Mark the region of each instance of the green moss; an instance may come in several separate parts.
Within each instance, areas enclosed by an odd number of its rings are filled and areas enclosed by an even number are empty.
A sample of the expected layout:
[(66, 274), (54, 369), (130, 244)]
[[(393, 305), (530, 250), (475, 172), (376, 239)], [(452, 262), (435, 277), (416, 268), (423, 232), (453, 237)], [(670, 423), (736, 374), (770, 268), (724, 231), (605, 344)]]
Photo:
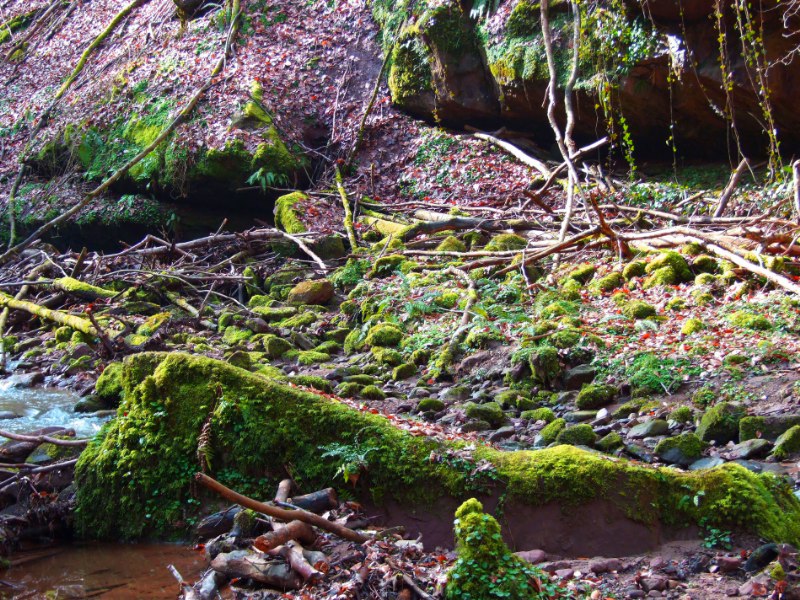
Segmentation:
[(417, 408), (418, 412), (431, 412), (436, 413), (442, 411), (445, 407), (445, 403), (441, 400), (437, 398), (425, 398), (418, 403)]
[(527, 247), (527, 240), (519, 235), (508, 233), (503, 233), (493, 237), (485, 247), (485, 251), (499, 251), (520, 250)]
[(772, 456), (779, 460), (784, 460), (796, 453), (800, 452), (800, 425), (795, 425), (779, 436), (776, 440)]
[(321, 343), (314, 348), (313, 349), (314, 351), (327, 353), (332, 355), (337, 353), (342, 350), (342, 345), (337, 342), (333, 340), (328, 340)]
[(459, 293), (455, 292), (445, 292), (440, 295), (434, 298), (433, 301), (436, 306), (447, 309), (452, 309), (457, 306), (459, 302), (461, 297)]
[(656, 309), (652, 305), (640, 300), (632, 300), (622, 307), (622, 311), (623, 315), (632, 320), (639, 320), (648, 318), (656, 315)]
[[(279, 321), (290, 317), (298, 313), (298, 308), (291, 306), (279, 306), (275, 307), (261, 306), (256, 306), (251, 308), (252, 312), (265, 320), (269, 322), (274, 321)], [(276, 301), (269, 299), (274, 303)]]
[(689, 242), (682, 247), (681, 250), (682, 253), (688, 256), (698, 256), (703, 252), (704, 248), (702, 244), (695, 242)]
[[(663, 459), (667, 459), (684, 464), (688, 464), (702, 457), (702, 453), (705, 445), (698, 436), (692, 433), (685, 433), (677, 436), (665, 438), (658, 442), (654, 450), (655, 454)], [(680, 456), (680, 460), (675, 459)]]
[(596, 436), (590, 424), (580, 424), (564, 428), (558, 435), (555, 442), (559, 444), (578, 445), (592, 447), (596, 441)]
[(467, 251), (467, 248), (463, 241), (454, 236), (447, 236), (436, 248), (436, 250), (442, 252), (456, 252), (461, 253)]
[(696, 273), (705, 274), (712, 274), (718, 272), (719, 266), (716, 259), (708, 255), (700, 255), (693, 259), (692, 264), (692, 268)]
[(755, 314), (745, 311), (737, 311), (727, 315), (727, 320), (734, 326), (749, 330), (762, 331), (770, 330), (772, 327), (772, 323), (765, 316)]
[(544, 427), (540, 432), (541, 437), (544, 444), (549, 444), (555, 442), (557, 437), (566, 426), (566, 422), (562, 417), (554, 420)]
[(395, 273), (406, 260), (404, 256), (400, 255), (389, 255), (377, 259), (368, 275), (369, 278), (378, 278), (387, 277)]
[(331, 361), (331, 354), (311, 350), (309, 351), (301, 351), (297, 357), (298, 362), (303, 365), (309, 365)]
[(617, 392), (617, 390), (614, 386), (602, 384), (587, 384), (582, 387), (576, 399), (576, 406), (582, 410), (590, 410), (600, 408), (611, 403)]
[(285, 353), (293, 348), (292, 344), (288, 341), (273, 334), (266, 334), (261, 341), (262, 345), (270, 359), (276, 359), (282, 357)]
[(669, 421), (673, 421), (677, 423), (691, 423), (694, 419), (694, 413), (692, 409), (688, 406), (679, 406), (672, 410), (669, 415), (668, 418)]
[(54, 285), (58, 288), (81, 298), (88, 300), (95, 300), (105, 298), (112, 298), (118, 295), (118, 292), (91, 285), (71, 277), (63, 277), (53, 281)]
[(716, 276), (709, 273), (699, 273), (695, 278), (694, 282), (695, 286), (711, 286), (716, 282), (717, 278)]
[(628, 263), (623, 269), (622, 273), (623, 277), (627, 280), (631, 280), (635, 277), (642, 277), (645, 273), (646, 263), (643, 261), (635, 260)]
[(391, 66), (389, 73), (388, 82), (393, 102), (402, 106), (423, 94), (432, 92), (432, 73), (430, 64), (431, 56), (430, 52), (424, 43), (418, 37), (416, 27), (403, 29), (392, 51)]
[(611, 415), (616, 419), (627, 418), (630, 414), (639, 412), (645, 401), (643, 398), (636, 398), (628, 401), (618, 407)]
[(581, 293), (582, 285), (578, 280), (568, 278), (561, 286), (561, 295), (564, 300), (573, 301), (579, 301), (581, 298)]
[(403, 363), (403, 357), (401, 353), (391, 348), (375, 346), (371, 348), (371, 353), (376, 362), (379, 364), (391, 366), (398, 366)]
[(505, 422), (507, 418), (500, 405), (496, 402), (489, 402), (482, 404), (468, 403), (466, 409), (466, 416), (471, 419), (487, 421), (493, 427), (499, 427)]
[(137, 328), (136, 333), (139, 335), (150, 337), (156, 333), (172, 316), (168, 313), (157, 313), (149, 318)]
[(669, 286), (677, 284), (679, 281), (677, 274), (672, 266), (666, 265), (652, 272), (646, 279), (643, 285), (643, 289), (645, 290), (660, 286)]
[(550, 408), (542, 407), (541, 408), (529, 410), (522, 412), (521, 418), (533, 421), (544, 421), (547, 423), (552, 423), (555, 419), (555, 413)]
[(370, 328), (366, 338), (366, 344), (369, 346), (394, 347), (398, 346), (402, 340), (403, 334), (399, 328), (391, 324), (385, 323), (381, 323)]
[(714, 303), (714, 296), (704, 289), (695, 289), (690, 292), (696, 306), (706, 306), (710, 305)]
[(37, 11), (29, 11), (16, 16), (0, 24), (0, 44), (4, 44), (12, 38), (14, 33), (22, 30), (30, 24)]
[(288, 233), (292, 234), (305, 233), (307, 229), (298, 216), (297, 205), (307, 201), (309, 197), (301, 192), (294, 192), (289, 194), (278, 197), (275, 202), (274, 213), (275, 223), (276, 227)]
[(624, 285), (625, 279), (621, 273), (617, 272), (613, 272), (591, 283), (591, 289), (596, 292), (608, 293)]
[(607, 453), (611, 453), (624, 446), (624, 441), (618, 432), (610, 432), (599, 440), (596, 444), (597, 449)]
[(692, 397), (692, 403), (699, 408), (704, 408), (714, 403), (719, 395), (710, 387), (704, 386), (695, 391)]
[(234, 326), (229, 326), (224, 329), (223, 340), (227, 345), (237, 345), (245, 343), (253, 337), (254, 332), (248, 329), (241, 328)]
[(344, 382), (338, 386), (336, 392), (341, 396), (347, 398), (351, 398), (356, 396), (360, 394), (362, 390), (365, 386), (359, 383), (355, 382)]
[(384, 400), (386, 397), (385, 393), (378, 387), (375, 385), (368, 385), (361, 390), (360, 395), (365, 398), (371, 400)]
[(738, 439), (739, 431), (739, 421), (745, 416), (744, 409), (738, 407), (726, 402), (721, 402), (708, 409), (703, 415), (697, 428), (696, 433), (701, 440), (708, 442), (714, 440), (718, 446)]
[(74, 331), (71, 327), (66, 326), (62, 326), (55, 330), (55, 338), (56, 342), (60, 343), (69, 342), (71, 338)]
[(684, 335), (689, 335), (705, 330), (705, 324), (699, 319), (691, 318), (686, 320), (681, 328), (681, 333)]
[(416, 365), (409, 363), (404, 363), (394, 368), (392, 374), (392, 379), (396, 381), (407, 379), (413, 376), (417, 371)]
[(569, 327), (555, 331), (549, 339), (549, 342), (555, 347), (561, 349), (566, 349), (575, 347), (581, 339), (584, 333), (579, 329)]
[(293, 316), (277, 323), (282, 327), (291, 329), (295, 328), (299, 329), (313, 324), (318, 320), (318, 316), (313, 311), (307, 310), (304, 312), (300, 312)]
[(431, 351), (427, 349), (418, 349), (413, 352), (410, 357), (412, 363), (418, 366), (422, 366), (427, 365), (430, 359), (431, 355)]
[(596, 270), (593, 264), (583, 264), (578, 267), (567, 274), (565, 278), (566, 280), (571, 279), (581, 284), (586, 284), (593, 278)]
[(673, 275), (673, 280), (668, 283), (672, 284), (691, 281), (693, 276), (686, 260), (680, 253), (671, 250), (661, 253), (648, 263), (645, 269), (646, 273), (654, 275), (661, 269), (665, 267), (671, 267)]
[(494, 598), (502, 598), (510, 600), (530, 600), (539, 597), (542, 584), (547, 582), (547, 577), (542, 571), (513, 554), (503, 541), (499, 524), (495, 518), (484, 513), (481, 503), (473, 498), (463, 503), (456, 512), (455, 529), (458, 557), (447, 575), (445, 598), (449, 600), (476, 600)]
[(545, 345), (530, 349), (529, 358), (529, 363), (532, 373), (532, 378), (533, 382), (548, 385), (552, 384), (560, 375), (562, 370), (557, 349), (553, 346)]
[(115, 406), (122, 400), (124, 387), (123, 374), (124, 376), (124, 369), (122, 363), (112, 363), (107, 365), (98, 379), (95, 385), (95, 394), (108, 406)]
[(290, 291), (287, 297), (287, 303), (295, 305), (319, 305), (326, 304), (333, 297), (334, 291), (333, 285), (326, 279), (303, 281), (295, 285)]
[(298, 385), (307, 387), (327, 393), (333, 393), (333, 387), (330, 381), (320, 376), (308, 375), (298, 375), (289, 378), (289, 381)]

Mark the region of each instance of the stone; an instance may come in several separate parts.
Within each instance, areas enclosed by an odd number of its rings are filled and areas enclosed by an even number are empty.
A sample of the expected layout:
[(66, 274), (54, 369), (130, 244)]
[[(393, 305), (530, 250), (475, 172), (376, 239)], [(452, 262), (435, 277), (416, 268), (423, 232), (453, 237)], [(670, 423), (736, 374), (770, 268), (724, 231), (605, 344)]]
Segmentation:
[(720, 556), (716, 559), (720, 572), (725, 573), (730, 573), (736, 571), (742, 567), (743, 562), (741, 558), (737, 557)]
[(548, 556), (546, 552), (542, 550), (538, 549), (522, 551), (516, 553), (517, 556), (528, 562), (532, 564), (538, 564), (543, 562), (547, 560)]
[(579, 365), (570, 369), (565, 372), (563, 380), (564, 388), (567, 390), (580, 390), (584, 384), (591, 384), (596, 375), (596, 370), (593, 366), (586, 364), (583, 365)]
[(628, 437), (633, 438), (639, 438), (652, 437), (666, 434), (670, 430), (667, 421), (660, 419), (652, 419), (632, 427), (628, 433)]
[(575, 411), (565, 414), (563, 418), (568, 422), (573, 423), (595, 420), (594, 419), (596, 415), (596, 411), (592, 410), (582, 410), (580, 411)]
[(490, 442), (500, 441), (509, 438), (515, 434), (515, 428), (510, 425), (501, 427), (492, 433), (488, 438)]
[(753, 551), (744, 565), (744, 570), (749, 573), (759, 572), (763, 569), (779, 556), (779, 548), (777, 544), (773, 543), (769, 543), (758, 547)]
[(693, 470), (708, 469), (716, 467), (721, 465), (725, 463), (725, 461), (718, 457), (706, 457), (698, 460), (694, 462), (689, 466), (689, 470)]
[(334, 288), (330, 281), (326, 279), (306, 281), (299, 283), (290, 290), (287, 300), (288, 304), (320, 305), (327, 304), (332, 298), (334, 294)]
[(23, 389), (32, 387), (40, 383), (44, 380), (44, 375), (40, 372), (33, 372), (29, 373), (15, 373), (0, 381), (0, 389), (13, 389), (11, 388)]
[(575, 573), (573, 569), (569, 568), (565, 568), (563, 569), (559, 569), (555, 571), (555, 576), (561, 579), (568, 579), (572, 578)]
[(762, 464), (755, 461), (742, 459), (738, 459), (731, 462), (733, 462), (740, 465), (745, 468), (754, 473), (761, 473), (765, 467)]
[(759, 458), (765, 457), (770, 451), (772, 444), (768, 440), (756, 438), (756, 439), (747, 440), (735, 445), (732, 450), (728, 453), (728, 457), (732, 460)]
[(11, 411), (0, 411), (0, 420), (5, 420), (18, 418), (22, 415), (19, 415)]
[(589, 570), (596, 575), (613, 571), (619, 571), (623, 569), (623, 563), (617, 558), (611, 558), (605, 559), (596, 559), (589, 562)]
[(645, 592), (656, 591), (660, 592), (666, 590), (668, 585), (668, 579), (664, 577), (648, 577), (640, 580), (640, 585)]

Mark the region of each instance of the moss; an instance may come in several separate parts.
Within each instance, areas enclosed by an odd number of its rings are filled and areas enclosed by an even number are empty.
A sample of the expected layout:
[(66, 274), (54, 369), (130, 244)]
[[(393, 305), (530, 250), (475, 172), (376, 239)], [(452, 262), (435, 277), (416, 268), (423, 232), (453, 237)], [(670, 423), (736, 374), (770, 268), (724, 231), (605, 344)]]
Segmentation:
[(308, 200), (308, 196), (301, 192), (295, 192), (281, 196), (275, 200), (274, 217), (276, 227), (288, 233), (292, 234), (305, 233), (307, 229), (298, 216), (297, 205), (298, 205)]
[(441, 400), (437, 398), (425, 398), (418, 403), (417, 408), (418, 412), (432, 412), (436, 413), (442, 411), (445, 407), (445, 403)]
[(707, 306), (714, 303), (714, 296), (704, 289), (695, 289), (690, 292), (696, 306)]
[(702, 408), (709, 406), (717, 399), (718, 394), (711, 387), (704, 386), (695, 391), (692, 397), (692, 403), (696, 406)]
[(392, 374), (392, 379), (396, 381), (407, 379), (413, 376), (417, 371), (416, 365), (409, 363), (404, 363), (394, 368)]
[(550, 336), (549, 341), (554, 347), (561, 349), (566, 349), (575, 347), (581, 339), (583, 335), (582, 331), (579, 329), (568, 327), (555, 332)]
[(553, 346), (545, 345), (530, 349), (529, 363), (532, 373), (533, 382), (548, 385), (552, 384), (560, 375), (562, 370), (557, 349)]
[(289, 378), (289, 381), (295, 384), (311, 388), (327, 393), (333, 393), (333, 387), (330, 381), (320, 376), (308, 375), (298, 375)]
[(682, 247), (681, 250), (682, 253), (688, 256), (697, 256), (701, 254), (704, 249), (703, 245), (697, 242), (689, 242)]
[(371, 270), (368, 274), (368, 278), (378, 278), (387, 277), (395, 273), (406, 260), (404, 256), (400, 255), (387, 255), (376, 260)]
[(717, 280), (717, 276), (707, 273), (699, 273), (695, 278), (694, 282), (695, 286), (710, 286), (714, 284)]
[(564, 428), (558, 435), (556, 439), (556, 443), (561, 444), (586, 446), (593, 447), (596, 441), (596, 436), (590, 424), (580, 424)]
[(558, 418), (551, 422), (541, 430), (540, 434), (544, 444), (549, 444), (555, 442), (557, 437), (566, 426), (566, 421), (562, 418)]
[(608, 293), (624, 285), (625, 279), (621, 273), (617, 272), (613, 272), (591, 283), (591, 289), (596, 292)]
[(254, 332), (248, 329), (241, 328), (234, 326), (229, 326), (225, 328), (223, 335), (223, 342), (229, 345), (237, 345), (245, 343), (253, 337)]
[(66, 326), (62, 326), (55, 330), (55, 338), (56, 342), (60, 343), (69, 342), (71, 338), (74, 331), (71, 327)]
[(733, 326), (756, 331), (764, 331), (772, 329), (772, 324), (769, 319), (762, 315), (753, 314), (746, 311), (737, 311), (728, 315), (727, 319)]
[(292, 329), (297, 328), (297, 329), (311, 325), (318, 320), (318, 316), (313, 311), (307, 310), (304, 312), (300, 312), (293, 316), (283, 320), (278, 323), (281, 327)]
[(691, 267), (696, 273), (705, 274), (712, 274), (718, 272), (719, 266), (716, 259), (708, 255), (700, 255), (693, 259)]
[(612, 414), (613, 418), (618, 419), (626, 418), (633, 413), (638, 413), (645, 401), (643, 398), (637, 398), (636, 399), (632, 399), (619, 406)]
[(582, 410), (590, 410), (600, 408), (609, 404), (616, 395), (617, 390), (614, 386), (602, 384), (587, 384), (582, 387), (576, 399), (576, 406)]
[(467, 250), (466, 244), (455, 236), (447, 236), (436, 248), (436, 250), (442, 252), (456, 252), (460, 253), (468, 251)]
[(681, 333), (686, 336), (702, 331), (706, 328), (704, 323), (699, 319), (691, 318), (686, 320), (681, 328)]
[(368, 346), (395, 347), (399, 345), (403, 337), (402, 331), (397, 327), (391, 324), (386, 323), (382, 323), (373, 326), (369, 330), (365, 341)]
[(541, 586), (547, 582), (547, 577), (542, 571), (512, 553), (503, 541), (499, 524), (495, 518), (484, 513), (481, 503), (473, 498), (463, 503), (456, 511), (455, 530), (458, 557), (448, 572), (445, 596), (446, 600), (477, 600), (485, 598), (504, 598), (510, 600), (527, 600), (540, 597)]
[[(381, 416), (354, 410), (336, 400), (283, 385), (215, 360), (184, 354), (141, 353), (125, 358), (125, 397), (116, 419), (108, 423), (81, 455), (76, 470), (77, 503), (76, 530), (82, 536), (131, 539), (149, 534), (162, 535), (186, 524), (200, 503), (192, 495), (192, 477), (197, 468), (198, 435), (209, 416), (213, 442), (210, 464), (215, 476), (245, 493), (256, 494), (285, 476), (282, 465), (291, 464), (295, 476), (307, 490), (329, 486), (342, 462), (320, 458), (319, 447), (333, 443), (348, 444), (368, 453), (368, 478), (362, 478), (356, 491), (378, 503), (393, 501), (424, 509), (440, 498), (463, 500), (476, 492), (472, 468), (460, 469), (445, 461), (430, 461), (431, 455), (446, 456), (449, 450), (463, 449), (462, 444), (411, 435)], [(596, 499), (616, 505), (630, 517), (640, 523), (698, 524), (702, 518), (709, 525), (752, 532), (774, 541), (800, 543), (800, 503), (785, 484), (773, 476), (754, 474), (733, 463), (705, 471), (684, 473), (611, 459), (564, 445), (546, 450), (503, 452), (487, 447), (475, 447), (473, 459), (493, 466), (493, 478), (509, 498), (534, 507), (557, 501), (566, 513)], [(704, 496), (698, 507), (681, 499), (702, 491)]]
[(378, 387), (375, 385), (368, 385), (361, 390), (360, 395), (365, 398), (371, 400), (384, 400), (386, 397), (385, 393)]
[(112, 363), (107, 365), (98, 379), (95, 385), (95, 393), (98, 397), (107, 406), (116, 406), (123, 399), (124, 383), (123, 379), (124, 371), (122, 363)]
[(12, 38), (13, 34), (23, 29), (28, 26), (38, 11), (29, 11), (16, 16), (0, 24), (0, 44), (4, 44)]
[(688, 406), (679, 406), (672, 410), (668, 416), (668, 420), (678, 423), (691, 423), (694, 419), (694, 413), (692, 409)]
[(646, 264), (644, 261), (635, 260), (630, 262), (623, 268), (622, 275), (626, 280), (630, 280), (636, 277), (640, 277), (645, 274), (645, 270)]
[(112, 298), (118, 295), (118, 292), (91, 285), (71, 277), (63, 277), (58, 279), (54, 280), (53, 284), (62, 290), (84, 299), (89, 300), (95, 300), (105, 298)]
[(332, 355), (337, 353), (342, 350), (342, 344), (332, 340), (328, 340), (321, 343), (312, 349), (315, 351), (327, 353)]
[(413, 351), (410, 358), (412, 363), (418, 366), (422, 366), (427, 365), (430, 360), (431, 354), (430, 350), (426, 349), (420, 349)]
[(459, 302), (461, 297), (459, 293), (455, 292), (445, 292), (440, 295), (434, 298), (433, 301), (436, 306), (447, 309), (452, 309), (457, 306)]
[(482, 420), (486, 421), (493, 427), (500, 427), (506, 420), (506, 416), (501, 407), (497, 402), (488, 402), (483, 404), (468, 403), (465, 413), (467, 417), (471, 419)]
[(622, 307), (622, 311), (623, 315), (632, 320), (639, 320), (648, 318), (656, 315), (656, 308), (646, 302), (639, 300), (632, 300)]
[(690, 281), (693, 277), (685, 258), (677, 252), (671, 250), (661, 253), (648, 263), (645, 269), (646, 273), (654, 275), (661, 269), (667, 267), (671, 267), (674, 278), (673, 281), (668, 282), (672, 284)]
[(398, 366), (403, 363), (403, 357), (401, 353), (391, 348), (375, 346), (371, 348), (371, 354), (377, 363), (390, 366)]
[(265, 320), (269, 322), (283, 320), (297, 314), (298, 310), (296, 307), (290, 306), (266, 307), (268, 306), (256, 306), (251, 308), (252, 312)]
[(149, 318), (137, 328), (136, 333), (139, 335), (150, 337), (156, 333), (172, 316), (168, 313), (157, 313)]
[(356, 396), (360, 394), (362, 390), (365, 386), (359, 383), (355, 382), (344, 382), (338, 386), (336, 392), (341, 396), (347, 398), (351, 398)]
[(582, 284), (578, 281), (574, 279), (567, 279), (561, 286), (561, 295), (564, 300), (573, 301), (579, 301), (581, 298), (581, 294)]
[(521, 418), (533, 421), (544, 421), (547, 423), (552, 423), (555, 419), (555, 414), (550, 408), (542, 407), (541, 408), (525, 411), (521, 414)]
[(313, 364), (327, 362), (331, 360), (330, 354), (322, 352), (318, 352), (313, 350), (301, 351), (297, 357), (298, 362), (303, 365), (311, 365)]
[(607, 453), (611, 453), (624, 446), (624, 441), (618, 432), (610, 432), (595, 443), (597, 449)]
[(647, 290), (659, 286), (670, 286), (678, 283), (679, 279), (673, 267), (668, 265), (660, 268), (652, 272), (646, 279), (643, 285), (643, 289)]
[(593, 278), (596, 270), (593, 264), (583, 264), (568, 273), (565, 279), (571, 279), (576, 281), (581, 284), (586, 284)]
[(708, 409), (703, 415), (697, 428), (696, 433), (699, 438), (704, 441), (709, 441), (714, 440), (718, 446), (731, 441), (737, 441), (739, 433), (739, 422), (744, 416), (744, 409), (738, 407), (726, 402), (721, 402)]
[(485, 247), (485, 251), (499, 251), (520, 250), (527, 247), (527, 240), (519, 235), (508, 233), (503, 233), (493, 237)]
[(292, 344), (288, 341), (273, 334), (266, 334), (261, 341), (262, 345), (270, 359), (276, 359), (282, 357), (285, 353), (293, 348)]
[(702, 457), (702, 455), (705, 445), (698, 436), (692, 433), (685, 433), (680, 435), (663, 439), (655, 446), (654, 453), (661, 458), (684, 464), (689, 464)]
[(432, 91), (432, 73), (430, 65), (431, 56), (430, 52), (417, 35), (418, 30), (414, 27), (405, 29), (399, 36), (397, 42), (393, 47), (388, 82), (393, 102), (402, 106), (421, 95)]
[(795, 425), (784, 432), (776, 439), (772, 456), (779, 460), (785, 460), (790, 456), (800, 452), (800, 425)]
[(326, 279), (302, 281), (291, 289), (286, 300), (289, 304), (300, 305), (323, 305), (330, 301), (334, 293), (334, 289), (332, 283)]

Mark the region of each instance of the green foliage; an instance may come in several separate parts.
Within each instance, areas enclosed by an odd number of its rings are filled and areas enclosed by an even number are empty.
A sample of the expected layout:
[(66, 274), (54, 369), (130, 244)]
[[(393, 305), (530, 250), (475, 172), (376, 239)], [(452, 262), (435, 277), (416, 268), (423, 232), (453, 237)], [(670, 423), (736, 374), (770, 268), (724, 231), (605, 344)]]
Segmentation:
[(291, 234), (304, 233), (307, 229), (300, 219), (297, 213), (297, 205), (302, 203), (308, 201), (308, 197), (302, 192), (295, 192), (281, 196), (275, 201), (275, 207), (274, 211), (276, 227)]
[(635, 394), (661, 394), (674, 392), (682, 384), (681, 367), (685, 364), (674, 359), (667, 359), (659, 357), (651, 353), (638, 353), (626, 371), (626, 376)]
[(502, 233), (493, 237), (485, 247), (485, 251), (498, 251), (519, 250), (524, 249), (527, 245), (527, 240), (519, 235), (510, 233)]
[(765, 331), (772, 328), (772, 323), (764, 315), (756, 314), (743, 310), (734, 312), (728, 315), (727, 320), (734, 326), (757, 331)]
[(626, 303), (622, 308), (622, 313), (628, 318), (634, 320), (645, 319), (656, 315), (655, 307), (641, 300), (633, 300)]

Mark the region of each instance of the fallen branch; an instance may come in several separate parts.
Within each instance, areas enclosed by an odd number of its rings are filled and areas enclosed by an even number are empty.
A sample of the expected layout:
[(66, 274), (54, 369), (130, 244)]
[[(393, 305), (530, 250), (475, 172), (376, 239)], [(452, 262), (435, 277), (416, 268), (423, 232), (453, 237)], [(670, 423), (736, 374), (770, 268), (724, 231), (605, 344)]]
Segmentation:
[(212, 478), (202, 473), (195, 473), (195, 481), (215, 492), (227, 500), (277, 519), (287, 521), (299, 520), (330, 532), (350, 541), (361, 543), (368, 541), (369, 537), (310, 512), (299, 509), (287, 510), (254, 500), (238, 493), (218, 482)]
[(537, 170), (543, 177), (547, 178), (551, 177), (552, 173), (545, 163), (529, 155), (509, 142), (502, 140), (487, 133), (477, 132), (472, 135), (476, 138), (487, 141), (501, 148), (516, 158), (524, 164)]
[(313, 260), (319, 266), (323, 273), (326, 273), (329, 269), (322, 259), (309, 248), (304, 242), (304, 241), (297, 237), (288, 233), (275, 229), (275, 231), (285, 238), (288, 239), (294, 243)]
[(261, 552), (268, 552), (286, 543), (291, 540), (296, 540), (306, 544), (310, 544), (314, 542), (317, 536), (309, 524), (299, 520), (293, 520), (285, 525), (277, 526), (274, 530), (259, 536), (253, 541), (253, 546)]
[(344, 224), (351, 250), (355, 252), (358, 248), (358, 244), (353, 223), (353, 215), (344, 185), (342, 175), (338, 167), (335, 167), (335, 178), (336, 186), (342, 202), (344, 210)]
[(747, 159), (743, 158), (732, 174), (730, 179), (719, 198), (717, 207), (713, 216), (717, 218), (721, 217), (726, 208), (728, 203), (740, 180), (749, 165)]
[(67, 440), (58, 438), (51, 437), (47, 435), (33, 436), (15, 433), (3, 430), (0, 430), (0, 437), (6, 438), (16, 441), (36, 443), (40, 444), (45, 443), (49, 443), (60, 446), (84, 446), (88, 444), (90, 440), (84, 439)]
[(61, 325), (65, 325), (92, 337), (97, 336), (97, 331), (90, 321), (86, 319), (59, 311), (55, 311), (30, 301), (21, 300), (17, 300), (3, 293), (0, 293), (0, 307), (6, 307), (10, 309), (24, 311), (46, 320), (52, 321)]

